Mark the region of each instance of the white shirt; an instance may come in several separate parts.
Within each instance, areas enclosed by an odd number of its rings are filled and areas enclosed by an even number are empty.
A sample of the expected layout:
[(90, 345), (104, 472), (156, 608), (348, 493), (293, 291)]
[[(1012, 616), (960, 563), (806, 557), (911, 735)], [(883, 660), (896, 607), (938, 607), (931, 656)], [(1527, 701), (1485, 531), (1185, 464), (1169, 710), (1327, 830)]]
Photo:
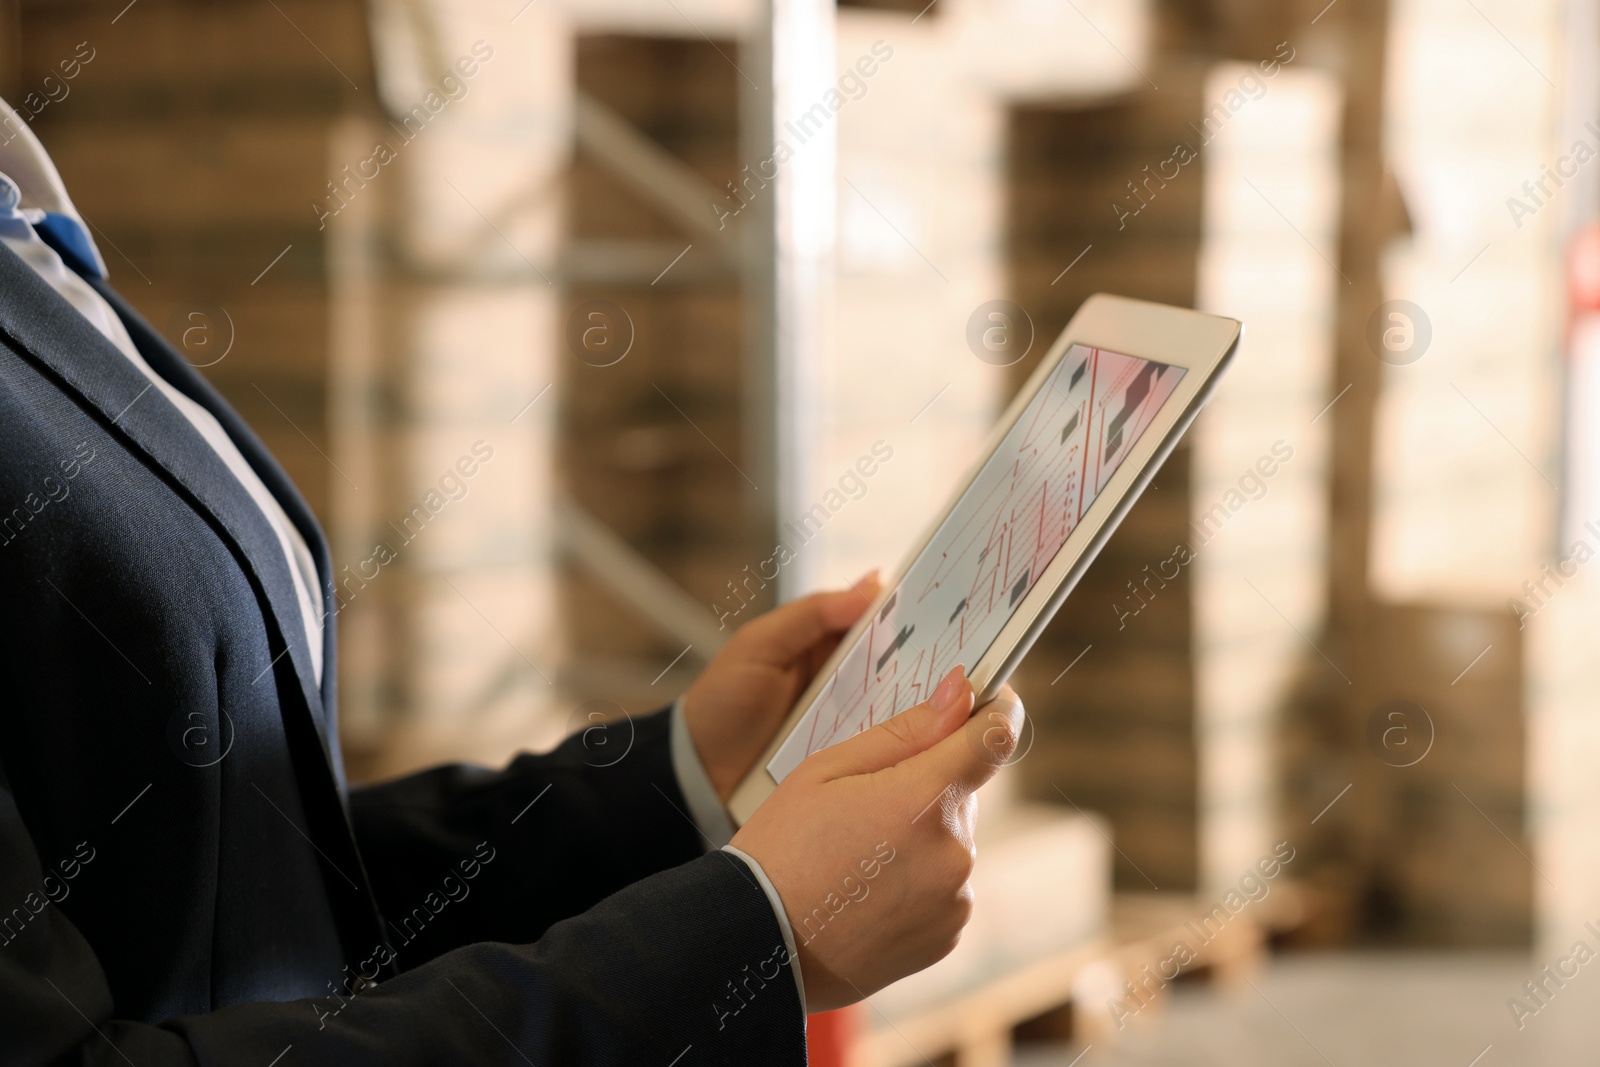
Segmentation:
[[(145, 362), (112, 307), (41, 239), (34, 228), (47, 212), (68, 217), (78, 225), (102, 277), (109, 273), (90, 232), (71, 202), (53, 162), (20, 115), (13, 125), (0, 130), (17, 129), (17, 135), (0, 146), (0, 241), (27, 262), (42, 279), (71, 304), (178, 409), (249, 494), (274, 531), (293, 580), (314, 672), (320, 685), (323, 665), (324, 604), (315, 565), (306, 543), (279, 504), (212, 414), (168, 383)], [(673, 769), (695, 825), (710, 846), (738, 857), (750, 869), (772, 906), (787, 949), (804, 1009), (804, 992), (792, 929), (777, 891), (756, 859), (729, 844), (735, 830), (692, 743), (680, 700), (673, 705), (669, 732)], [(0, 99), (0, 109), (17, 114)]]

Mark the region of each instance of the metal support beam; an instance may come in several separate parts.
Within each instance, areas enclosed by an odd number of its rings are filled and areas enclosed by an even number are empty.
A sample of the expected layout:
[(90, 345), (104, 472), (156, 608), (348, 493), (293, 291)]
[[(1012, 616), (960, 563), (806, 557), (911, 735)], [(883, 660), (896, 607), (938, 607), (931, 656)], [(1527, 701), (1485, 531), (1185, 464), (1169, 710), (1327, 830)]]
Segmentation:
[[(746, 470), (756, 487), (747, 491), (749, 525), (754, 543), (765, 548), (783, 540), (785, 526), (805, 511), (811, 479), (808, 466), (817, 444), (818, 383), (831, 333), (831, 291), (837, 157), (836, 125), (830, 116), (819, 124), (809, 110), (821, 106), (834, 78), (835, 9), (833, 0), (771, 0), (739, 49), (741, 108), (741, 217), (745, 232), (747, 346), (744, 417)], [(814, 558), (801, 552), (778, 572), (775, 593), (780, 603), (813, 586)], [(804, 116), (810, 119), (803, 137), (792, 126)]]
[(619, 599), (666, 634), (691, 646), (696, 657), (707, 662), (732, 633), (713, 624), (711, 608), (693, 598), (613, 531), (564, 494), (556, 497), (557, 536), (562, 550)]
[(601, 102), (580, 91), (576, 95), (574, 119), (577, 146), (638, 192), (643, 198), (687, 230), (689, 234), (703, 240), (734, 262), (738, 256), (737, 228), (729, 218), (720, 222), (713, 205), (723, 199), (700, 174), (637, 130), (632, 124)]

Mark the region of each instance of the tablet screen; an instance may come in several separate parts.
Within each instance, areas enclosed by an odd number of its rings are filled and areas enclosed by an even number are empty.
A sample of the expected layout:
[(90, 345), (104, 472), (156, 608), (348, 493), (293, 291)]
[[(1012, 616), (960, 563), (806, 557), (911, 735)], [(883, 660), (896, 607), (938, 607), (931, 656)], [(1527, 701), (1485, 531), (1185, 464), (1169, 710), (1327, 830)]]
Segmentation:
[(1184, 376), (1184, 369), (1077, 344), (1071, 346), (838, 667), (767, 767), (780, 782), (805, 758), (922, 701), (948, 670), (960, 662), (970, 670), (983, 656)]

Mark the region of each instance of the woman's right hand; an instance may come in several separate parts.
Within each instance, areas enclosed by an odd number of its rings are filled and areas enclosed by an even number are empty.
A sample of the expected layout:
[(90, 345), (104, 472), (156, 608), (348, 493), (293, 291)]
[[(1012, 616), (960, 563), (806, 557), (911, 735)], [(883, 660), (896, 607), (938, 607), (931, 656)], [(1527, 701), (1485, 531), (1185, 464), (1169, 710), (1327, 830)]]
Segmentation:
[(1023, 721), (1023, 704), (1009, 685), (974, 717), (972, 687), (959, 666), (944, 678), (928, 701), (805, 759), (775, 790), (731, 841), (761, 864), (782, 900), (795, 937), (808, 1011), (819, 1012), (853, 1003), (898, 979), (935, 963), (954, 948), (973, 907), (969, 880), (975, 861), (976, 790), (1010, 759)]

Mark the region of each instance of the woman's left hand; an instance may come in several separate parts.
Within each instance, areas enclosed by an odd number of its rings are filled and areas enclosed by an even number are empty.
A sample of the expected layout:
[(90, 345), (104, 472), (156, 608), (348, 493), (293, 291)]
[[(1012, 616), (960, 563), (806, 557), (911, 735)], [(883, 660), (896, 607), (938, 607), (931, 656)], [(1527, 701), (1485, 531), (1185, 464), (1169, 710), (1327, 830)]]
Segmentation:
[(686, 693), (683, 713), (695, 748), (720, 799), (726, 803), (737, 785), (749, 772), (802, 692), (854, 622), (870, 607), (881, 588), (876, 569), (845, 590), (813, 594), (778, 607), (740, 627)]

